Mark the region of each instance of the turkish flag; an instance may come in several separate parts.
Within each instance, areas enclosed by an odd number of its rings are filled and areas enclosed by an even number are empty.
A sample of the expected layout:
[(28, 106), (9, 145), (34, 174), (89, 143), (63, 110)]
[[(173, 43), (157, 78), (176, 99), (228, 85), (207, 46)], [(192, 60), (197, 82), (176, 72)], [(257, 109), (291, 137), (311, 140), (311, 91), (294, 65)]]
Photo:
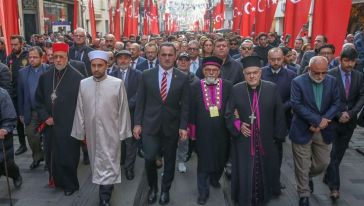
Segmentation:
[(120, 35), (121, 29), (121, 22), (120, 11), (121, 13), (120, 6), (120, 0), (117, 0), (116, 5), (114, 20), (114, 33), (116, 40), (116, 41), (120, 41), (120, 39), (121, 33)]
[(240, 30), (240, 26), (242, 22), (241, 21), (241, 17), (243, 14), (242, 9), (243, 11), (243, 2), (245, 1), (239, 0), (234, 0), (233, 3), (233, 22), (232, 31), (235, 32), (239, 31)]
[(209, 17), (209, 13), (206, 8), (204, 15), (203, 30), (203, 32), (209, 32), (210, 24)]
[(150, 0), (149, 6), (150, 6), (151, 19), (150, 32), (152, 34), (159, 34), (160, 32), (159, 27), (158, 14), (158, 10), (157, 5), (154, 4), (153, 0)]
[(165, 17), (164, 21), (165, 23), (165, 30), (164, 28), (165, 32), (165, 33), (169, 34), (170, 30), (170, 21), (169, 16), (170, 18), (170, 13), (165, 13), (164, 16), (165, 14), (164, 18)]
[(109, 21), (109, 33), (113, 33), (114, 29), (113, 17), (112, 10), (112, 6), (110, 1), (112, 0), (108, 0), (108, 5)]
[(78, 0), (74, 0), (74, 4), (73, 19), (73, 29), (75, 30), (78, 26), (78, 6), (79, 8), (78, 4)]
[(132, 30), (131, 29), (131, 34), (136, 36), (137, 34), (138, 36), (138, 26), (139, 10), (139, 0), (135, 0), (134, 2), (132, 15), (132, 19), (131, 23), (132, 22), (131, 26)]
[(255, 28), (255, 33), (258, 34), (261, 32), (269, 32), (271, 28), (273, 20), (276, 10), (278, 2), (278, 0), (258, 0), (257, 3), (256, 12), (255, 23), (256, 21)]
[(124, 21), (124, 36), (129, 37), (131, 32), (131, 16), (132, 10), (131, 12), (132, 7), (131, 0), (124, 0), (124, 8), (125, 12)]
[(314, 8), (312, 24), (312, 35), (313, 39), (318, 35), (323, 34), (328, 38), (328, 42), (334, 45), (336, 49), (336, 55), (340, 54), (345, 37), (349, 21), (352, 3), (351, 0), (341, 1), (343, 0), (321, 0), (314, 2)]
[(240, 35), (245, 37), (250, 36), (253, 30), (254, 20), (255, 22), (255, 14), (257, 6), (257, 0), (242, 0), (242, 11), (243, 11), (239, 21), (240, 22), (239, 26), (240, 28)]
[(19, 16), (18, 11), (18, 5), (17, 1), (1, 0), (0, 1), (0, 22), (2, 30), (3, 35), (5, 38), (5, 43), (7, 55), (11, 54), (10, 37), (12, 35), (19, 34), (19, 27), (18, 20)]
[(89, 15), (90, 17), (91, 33), (92, 39), (96, 38), (96, 24), (95, 20), (94, 5), (93, 0), (88, 0)]
[(306, 24), (308, 20), (309, 11), (311, 3), (311, 0), (286, 0), (286, 5), (284, 17), (284, 36), (291, 35), (291, 37), (288, 43), (289, 47), (293, 47), (293, 43), (296, 38), (299, 37), (303, 37), (302, 33), (304, 24)]
[(198, 32), (199, 30), (199, 24), (200, 26), (199, 21), (200, 20), (196, 20), (194, 23), (193, 30), (194, 32)]
[(143, 33), (144, 35), (148, 35), (149, 33), (149, 29), (148, 31), (149, 25), (149, 19), (148, 17), (150, 13), (149, 2), (148, 0), (144, 0), (144, 10), (143, 25)]
[(220, 0), (220, 1), (216, 6), (213, 13), (214, 29), (219, 29), (223, 28), (224, 22), (225, 7), (224, 0)]

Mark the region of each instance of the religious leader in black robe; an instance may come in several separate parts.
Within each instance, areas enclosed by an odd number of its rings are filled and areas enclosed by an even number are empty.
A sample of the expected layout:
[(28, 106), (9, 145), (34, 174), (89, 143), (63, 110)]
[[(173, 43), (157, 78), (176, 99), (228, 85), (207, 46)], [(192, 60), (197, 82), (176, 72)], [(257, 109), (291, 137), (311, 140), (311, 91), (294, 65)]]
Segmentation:
[[(40, 121), (46, 123), (44, 131), (45, 139), (46, 160), (50, 176), (50, 187), (54, 183), (55, 186), (64, 190), (66, 196), (73, 194), (73, 192), (79, 189), (79, 184), (77, 176), (77, 171), (80, 155), (80, 141), (72, 137), (71, 134), (80, 81), (84, 78), (82, 74), (69, 64), (67, 55), (68, 49), (68, 45), (64, 43), (57, 43), (53, 44), (55, 63), (40, 77), (38, 87), (36, 93), (37, 108), (36, 108)], [(67, 59), (57, 65), (57, 56), (63, 56)], [(54, 125), (48, 125), (47, 121), (53, 117)]]
[(232, 187), (232, 198), (239, 206), (260, 205), (264, 205), (271, 199), (272, 195), (277, 196), (281, 194), (280, 189), (278, 155), (277, 147), (275, 147), (274, 142), (283, 140), (287, 133), (283, 105), (276, 84), (261, 80), (261, 68), (260, 58), (255, 56), (242, 58), (245, 79), (246, 81), (238, 84), (233, 87), (226, 110), (226, 115), (227, 126), (232, 136), (232, 177), (231, 181)]
[(203, 72), (205, 78), (192, 84), (190, 107), (190, 126), (191, 136), (196, 138), (196, 150), (198, 158), (197, 171), (197, 182), (199, 194), (198, 203), (201, 204), (206, 203), (209, 194), (208, 179), (213, 187), (220, 187), (219, 181), (228, 158), (228, 149), (230, 142), (230, 137), (229, 132), (226, 126), (224, 115), (225, 115), (225, 109), (232, 87), (232, 82), (219, 78), (222, 60), (214, 56), (203, 58), (202, 64)]

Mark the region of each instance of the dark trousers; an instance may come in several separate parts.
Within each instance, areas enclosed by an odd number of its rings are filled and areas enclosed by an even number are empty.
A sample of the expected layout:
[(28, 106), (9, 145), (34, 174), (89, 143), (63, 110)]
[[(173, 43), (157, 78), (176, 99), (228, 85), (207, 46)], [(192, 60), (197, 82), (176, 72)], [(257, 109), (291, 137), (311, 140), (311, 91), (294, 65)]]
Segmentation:
[(281, 173), (280, 169), (282, 164), (283, 152), (283, 143), (281, 142), (276, 142), (275, 145), (277, 149), (278, 153), (278, 159), (279, 157), (278, 162), (279, 160), (278, 164), (279, 163), (278, 167), (279, 165), (279, 175), (278, 173), (279, 177), (278, 175), (279, 178)]
[(197, 177), (197, 182), (198, 190), (199, 194), (204, 194), (209, 195), (209, 182), (207, 181), (214, 181), (218, 182), (220, 180), (222, 173), (223, 170), (220, 171), (222, 172), (198, 172)]
[(24, 129), (24, 125), (20, 120), (20, 118), (18, 118), (17, 121), (17, 133), (19, 140), (20, 146), (22, 146), (26, 147), (25, 134)]
[(30, 121), (29, 125), (26, 125), (25, 128), (26, 136), (27, 134), (28, 143), (32, 151), (32, 156), (34, 161), (38, 161), (44, 158), (44, 154), (42, 149), (41, 146), (41, 136), (39, 132), (38, 134), (37, 128), (38, 128), (40, 123), (38, 119), (36, 111), (32, 111), (31, 121)]
[[(15, 163), (13, 160), (9, 160), (7, 161), (8, 177), (13, 178), (11, 179), (18, 178), (20, 175), (19, 168)], [(0, 178), (2, 175), (6, 175), (5, 170), (5, 165), (4, 161), (0, 163)]]
[(341, 124), (337, 127), (336, 131), (337, 137), (333, 140), (332, 145), (332, 149), (330, 157), (330, 161), (329, 165), (326, 170), (326, 174), (325, 175), (324, 180), (327, 184), (329, 186), (330, 190), (339, 190), (340, 188), (340, 182), (339, 167), (347, 148), (348, 148), (349, 142), (353, 134), (354, 130), (354, 129), (347, 127), (349, 126), (345, 124)]
[(148, 183), (151, 188), (158, 188), (158, 177), (156, 165), (155, 161), (161, 150), (164, 160), (164, 169), (161, 186), (161, 192), (168, 192), (171, 186), (172, 182), (174, 178), (175, 166), (176, 156), (176, 152), (178, 140), (178, 134), (172, 136), (168, 136), (164, 135), (163, 131), (160, 131), (157, 136), (152, 136), (143, 134), (143, 147), (145, 154), (145, 166), (147, 177)]
[(129, 170), (133, 171), (134, 170), (134, 166), (136, 158), (137, 146), (137, 140), (136, 140), (132, 137), (128, 137), (130, 138), (127, 138), (123, 141), (125, 145), (125, 156), (124, 166), (125, 170)]
[(110, 201), (112, 193), (114, 186), (115, 185), (100, 185), (99, 188), (99, 196), (101, 202), (103, 200)]

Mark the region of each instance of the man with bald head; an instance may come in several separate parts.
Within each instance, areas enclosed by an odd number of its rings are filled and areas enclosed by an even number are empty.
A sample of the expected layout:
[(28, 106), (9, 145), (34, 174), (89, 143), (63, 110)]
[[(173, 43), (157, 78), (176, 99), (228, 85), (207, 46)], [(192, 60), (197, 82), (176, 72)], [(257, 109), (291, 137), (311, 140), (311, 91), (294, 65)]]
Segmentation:
[(141, 49), (139, 44), (135, 43), (131, 43), (129, 49), (129, 50), (131, 53), (131, 59), (132, 57), (131, 66), (132, 69), (136, 69), (139, 65), (145, 61), (146, 61), (146, 59), (140, 56), (140, 49)]
[(115, 36), (112, 34), (107, 34), (105, 37), (105, 50), (108, 51), (114, 51), (115, 47), (115, 41), (116, 43)]
[(86, 38), (87, 38), (85, 29), (81, 28), (77, 28), (76, 30), (75, 28), (73, 35), (74, 44), (71, 48), (70, 46), (69, 55), (69, 59), (71, 60), (75, 60), (84, 62), (86, 66), (87, 74), (86, 76), (91, 76), (91, 68), (90, 61), (88, 55), (89, 52), (94, 50), (93, 49), (86, 45)]
[(325, 170), (329, 163), (330, 159), (330, 154), (332, 146), (332, 142), (335, 136), (335, 126), (332, 121), (340, 111), (340, 99), (337, 84), (335, 77), (328, 75), (328, 62), (326, 58), (322, 56), (316, 56), (311, 58), (309, 63), (308, 72), (294, 79), (291, 86), (291, 105), (294, 112), (289, 135), (292, 142), (292, 147), (294, 162), (298, 196), (300, 197), (299, 206), (308, 206), (310, 193), (314, 192), (312, 177), (319, 175)]
[(118, 40), (115, 44), (114, 49), (116, 50), (114, 51), (115, 53), (119, 52), (124, 49), (124, 43), (119, 41)]
[[(296, 73), (288, 69), (283, 66), (284, 56), (283, 52), (280, 48), (276, 47), (269, 50), (268, 55), (268, 66), (262, 67), (262, 80), (270, 81), (276, 84), (280, 95), (282, 99), (285, 116), (286, 125), (289, 127), (292, 118), (291, 109), (290, 97), (291, 91), (291, 84), (292, 80), (296, 77)], [(282, 162), (283, 153), (283, 149), (282, 144), (285, 140), (280, 141), (275, 141), (275, 145), (277, 146), (279, 157), (279, 167), (281, 166)], [(284, 188), (283, 184), (281, 188)]]

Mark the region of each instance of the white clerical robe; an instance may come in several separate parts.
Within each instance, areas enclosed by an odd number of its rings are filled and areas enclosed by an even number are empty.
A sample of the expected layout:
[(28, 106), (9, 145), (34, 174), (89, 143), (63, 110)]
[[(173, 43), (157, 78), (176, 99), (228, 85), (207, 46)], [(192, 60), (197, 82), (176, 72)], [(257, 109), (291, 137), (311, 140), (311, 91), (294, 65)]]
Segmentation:
[(121, 146), (121, 140), (132, 136), (131, 131), (131, 123), (129, 110), (126, 91), (122, 80), (107, 75), (101, 80), (97, 80), (92, 77), (87, 78), (81, 81), (79, 90), (76, 110), (71, 136), (83, 141), (86, 136), (87, 140), (87, 146), (90, 158), (90, 162), (92, 173), (92, 182), (96, 184), (105, 185), (113, 184), (121, 182), (121, 170), (120, 166)]

